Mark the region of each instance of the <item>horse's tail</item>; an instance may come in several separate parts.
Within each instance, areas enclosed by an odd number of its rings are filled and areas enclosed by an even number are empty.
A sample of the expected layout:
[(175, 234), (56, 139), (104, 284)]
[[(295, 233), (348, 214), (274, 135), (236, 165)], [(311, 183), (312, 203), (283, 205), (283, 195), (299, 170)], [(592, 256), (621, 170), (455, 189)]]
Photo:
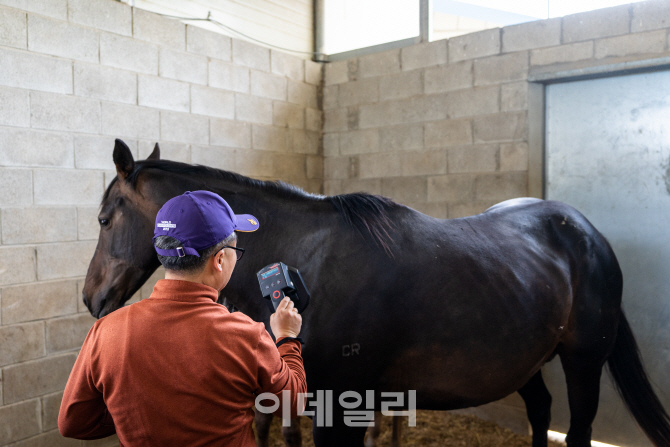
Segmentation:
[(627, 320), (622, 311), (620, 318), (614, 349), (607, 361), (610, 371), (620, 395), (640, 427), (655, 446), (670, 446), (670, 418), (655, 393), (652, 387), (641, 361), (639, 349)]

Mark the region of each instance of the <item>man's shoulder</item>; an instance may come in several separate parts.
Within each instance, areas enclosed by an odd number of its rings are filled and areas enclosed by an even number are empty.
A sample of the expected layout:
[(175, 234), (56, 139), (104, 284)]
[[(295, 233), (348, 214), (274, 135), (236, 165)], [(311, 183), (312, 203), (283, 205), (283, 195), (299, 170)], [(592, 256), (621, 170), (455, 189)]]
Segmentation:
[[(241, 312), (229, 312), (223, 305), (213, 303), (201, 303), (198, 311), (184, 315), (182, 315), (183, 321), (187, 320), (231, 334), (236, 333), (244, 337), (257, 337), (261, 331), (266, 329), (264, 324), (255, 321)], [(152, 323), (161, 324), (157, 320), (164, 321), (161, 317), (166, 315), (165, 309), (160, 310), (160, 316), (157, 315), (158, 310), (150, 301), (144, 300), (121, 308), (96, 321), (91, 331), (98, 332), (113, 333), (119, 330), (126, 330), (129, 320), (139, 325), (140, 321), (144, 327), (152, 326)]]
[[(126, 318), (129, 311), (130, 305), (126, 305), (98, 319), (93, 325), (92, 329), (99, 329), (105, 327), (109, 327), (113, 325), (117, 322)], [(139, 304), (138, 302), (134, 304)]]
[(248, 331), (255, 332), (259, 331), (261, 327), (265, 327), (263, 324), (255, 321), (245, 314), (238, 311), (230, 313), (225, 317), (228, 323), (233, 325), (240, 330), (244, 330)]
[(127, 316), (129, 306), (124, 306), (96, 320), (91, 327), (87, 335), (87, 342), (96, 344), (110, 336), (114, 337), (116, 333), (124, 327), (124, 323), (121, 323)]

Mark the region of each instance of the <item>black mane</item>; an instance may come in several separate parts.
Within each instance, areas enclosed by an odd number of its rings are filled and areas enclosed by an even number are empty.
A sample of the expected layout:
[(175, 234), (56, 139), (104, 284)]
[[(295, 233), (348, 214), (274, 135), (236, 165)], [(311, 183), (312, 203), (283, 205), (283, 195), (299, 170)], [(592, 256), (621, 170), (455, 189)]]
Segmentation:
[(177, 174), (192, 175), (200, 177), (205, 177), (216, 178), (233, 182), (240, 185), (262, 190), (276, 193), (284, 197), (302, 198), (323, 199), (324, 196), (308, 193), (296, 186), (280, 181), (264, 181), (251, 178), (232, 172), (201, 165), (193, 165), (166, 160), (145, 160), (136, 162), (136, 167), (127, 180), (135, 187), (139, 176), (142, 171), (146, 169), (156, 169)]
[[(251, 178), (232, 172), (201, 165), (193, 165), (167, 160), (142, 160), (136, 162), (134, 171), (125, 180), (135, 188), (141, 172), (148, 169), (156, 169), (167, 172), (202, 177), (218, 178), (236, 183), (240, 185), (262, 190), (277, 194), (283, 197), (330, 202), (333, 206), (342, 216), (347, 224), (353, 227), (366, 239), (366, 235), (370, 236), (375, 245), (380, 246), (389, 256), (393, 256), (390, 245), (394, 241), (390, 234), (394, 226), (389, 212), (403, 206), (385, 197), (362, 192), (328, 196), (309, 193), (297, 186), (280, 181), (264, 181)], [(103, 201), (107, 199), (113, 185), (119, 180), (116, 176), (108, 187), (103, 197)]]
[(347, 223), (357, 229), (364, 239), (368, 233), (372, 238), (374, 243), (382, 248), (388, 256), (393, 257), (391, 246), (393, 239), (390, 233), (394, 229), (394, 225), (389, 213), (392, 210), (403, 206), (386, 197), (360, 192), (326, 197), (326, 198), (344, 218)]

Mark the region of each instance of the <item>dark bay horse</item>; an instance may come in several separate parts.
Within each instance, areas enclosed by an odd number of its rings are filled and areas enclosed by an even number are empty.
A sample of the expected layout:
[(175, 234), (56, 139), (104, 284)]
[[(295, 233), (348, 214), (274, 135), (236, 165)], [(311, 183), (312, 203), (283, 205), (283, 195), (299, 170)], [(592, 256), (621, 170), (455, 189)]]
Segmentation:
[(310, 391), (333, 390), (333, 427), (313, 426), (316, 446), (362, 446), (366, 427), (346, 427), (337, 398), (341, 392), (375, 390), (375, 407), (379, 404), (379, 393), (415, 390), (418, 409), (446, 410), (482, 405), (518, 391), (526, 402), (535, 447), (547, 446), (551, 398), (541, 377), (540, 366), (558, 354), (566, 374), (571, 420), (567, 441), (570, 447), (590, 446), (592, 423), (597, 412), (601, 371), (606, 362), (623, 399), (647, 437), (657, 446), (670, 446), (670, 421), (646, 377), (632, 333), (621, 308), (622, 276), (616, 257), (605, 238), (577, 211), (563, 203), (533, 199), (519, 199), (503, 202), (476, 216), (446, 220), (432, 218), (385, 198), (361, 193), (327, 197), (308, 194), (287, 184), (254, 180), (230, 172), (160, 160), (158, 146), (147, 160), (135, 162), (128, 148), (118, 139), (113, 154), (118, 176), (109, 186), (101, 203), (99, 241), (86, 278), (82, 297), (92, 314), (99, 318), (122, 306), (159, 265), (151, 243), (155, 213), (169, 199), (188, 190), (206, 189), (222, 195), (238, 213), (250, 213), (258, 217), (262, 227), (256, 234), (239, 234), (238, 246), (248, 249), (223, 292), (225, 299), (253, 319), (268, 324), (270, 313), (258, 290), (255, 271), (278, 260), (299, 268), (313, 298), (303, 316), (304, 360)]

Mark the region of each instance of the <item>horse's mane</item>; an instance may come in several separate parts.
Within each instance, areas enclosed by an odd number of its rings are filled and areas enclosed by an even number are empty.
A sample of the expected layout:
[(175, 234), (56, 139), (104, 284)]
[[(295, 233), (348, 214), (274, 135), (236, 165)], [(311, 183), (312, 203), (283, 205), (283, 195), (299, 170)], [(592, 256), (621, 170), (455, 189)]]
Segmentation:
[(389, 211), (403, 206), (386, 197), (359, 192), (359, 193), (344, 194), (326, 197), (326, 198), (344, 218), (347, 223), (357, 229), (360, 234), (365, 238), (366, 233), (372, 236), (374, 242), (382, 248), (389, 257), (393, 257), (391, 246), (393, 239), (390, 233), (394, 227), (394, 223), (390, 216)]
[[(232, 172), (201, 165), (193, 165), (167, 160), (143, 160), (135, 162), (135, 169), (125, 180), (135, 188), (141, 172), (148, 169), (156, 169), (167, 172), (202, 177), (217, 178), (233, 182), (240, 185), (271, 192), (282, 197), (329, 202), (342, 216), (347, 224), (356, 229), (365, 240), (367, 234), (376, 245), (380, 246), (389, 256), (393, 256), (390, 245), (393, 241), (390, 232), (395, 228), (389, 212), (403, 206), (386, 197), (361, 192), (329, 196), (309, 193), (297, 186), (280, 181), (265, 181), (254, 179)], [(119, 180), (116, 176), (104, 193), (103, 201), (107, 199), (114, 184)]]

